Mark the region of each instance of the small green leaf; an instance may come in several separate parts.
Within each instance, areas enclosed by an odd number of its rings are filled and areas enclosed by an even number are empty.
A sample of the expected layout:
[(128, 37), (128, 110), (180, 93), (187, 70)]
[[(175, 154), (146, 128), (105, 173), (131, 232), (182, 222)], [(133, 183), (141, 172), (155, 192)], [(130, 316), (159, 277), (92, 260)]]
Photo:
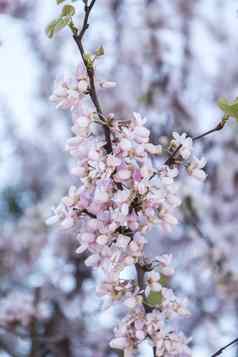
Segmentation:
[(218, 102), (218, 105), (221, 110), (226, 114), (235, 118), (238, 120), (238, 99), (232, 102), (230, 102), (225, 98), (220, 98)]
[(57, 20), (54, 20), (50, 22), (46, 29), (47, 36), (50, 38), (52, 38), (54, 34), (55, 30), (55, 25), (56, 27)]
[(66, 0), (56, 0), (56, 1), (58, 5), (64, 2)]
[(96, 49), (96, 56), (99, 56), (97, 57), (102, 56), (105, 54), (103, 46), (100, 46), (100, 47)]
[(153, 306), (160, 305), (162, 301), (162, 296), (161, 292), (159, 292), (151, 291), (149, 295), (146, 299), (146, 304), (151, 305), (149, 306)]
[(74, 6), (70, 5), (65, 5), (62, 10), (61, 16), (63, 17), (67, 16), (71, 16), (71, 17), (75, 14), (75, 10)]
[(58, 32), (65, 27), (71, 22), (71, 17), (69, 16), (65, 16), (54, 20), (47, 26), (46, 32), (48, 37), (51, 38)]

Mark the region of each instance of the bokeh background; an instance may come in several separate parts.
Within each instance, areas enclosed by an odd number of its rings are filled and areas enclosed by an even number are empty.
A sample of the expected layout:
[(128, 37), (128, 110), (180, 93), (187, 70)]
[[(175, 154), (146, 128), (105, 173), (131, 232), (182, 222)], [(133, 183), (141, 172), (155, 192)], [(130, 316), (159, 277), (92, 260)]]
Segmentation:
[[(119, 351), (111, 351), (108, 347), (113, 325), (123, 312), (118, 308), (101, 313), (100, 302), (95, 295), (95, 281), (99, 278), (83, 264), (83, 258), (74, 254), (76, 243), (73, 233), (48, 227), (44, 224), (52, 207), (75, 181), (69, 174), (71, 162), (64, 150), (65, 142), (70, 135), (70, 114), (56, 110), (48, 100), (55, 79), (73, 71), (81, 59), (67, 29), (50, 41), (45, 34), (45, 27), (59, 12), (54, 0), (0, 0), (0, 222), (0, 356), (23, 357), (103, 357), (122, 356)], [(97, 77), (115, 81), (118, 87), (101, 95), (105, 110), (125, 118), (133, 111), (139, 111), (146, 115), (154, 143), (165, 142), (174, 130), (195, 135), (214, 126), (222, 116), (216, 104), (219, 97), (236, 98), (238, 90), (238, 0), (98, 0), (92, 15), (90, 28), (87, 35), (87, 48), (92, 51), (103, 44), (106, 55), (97, 62)], [(189, 297), (192, 315), (189, 320), (180, 322), (187, 335), (192, 336), (193, 356), (198, 357), (209, 356), (238, 335), (238, 127), (232, 120), (225, 129), (196, 144), (196, 150), (206, 157), (208, 178), (205, 185), (183, 178), (181, 188), (184, 203), (178, 213), (180, 223), (171, 234), (156, 229), (151, 233), (148, 254), (169, 252), (174, 254), (177, 274), (172, 283), (180, 295)], [(238, 348), (236, 346), (223, 354), (232, 357), (238, 356)], [(150, 352), (142, 347), (141, 356), (150, 357)], [(79, 22), (83, 4), (78, 0)]]

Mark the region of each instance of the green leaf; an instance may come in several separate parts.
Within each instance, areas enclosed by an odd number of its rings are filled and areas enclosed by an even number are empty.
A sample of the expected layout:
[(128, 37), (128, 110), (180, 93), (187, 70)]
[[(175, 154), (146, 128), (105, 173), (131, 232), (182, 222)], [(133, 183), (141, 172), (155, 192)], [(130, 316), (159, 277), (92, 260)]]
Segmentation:
[(151, 291), (149, 295), (146, 299), (146, 301), (145, 301), (147, 305), (153, 306), (160, 305), (162, 301), (162, 296), (161, 292), (157, 292)]
[(97, 57), (102, 56), (105, 54), (103, 46), (100, 46), (100, 47), (96, 49), (96, 56), (99, 56)]
[(58, 32), (65, 27), (71, 22), (71, 17), (69, 16), (65, 16), (54, 20), (47, 26), (46, 32), (48, 37), (51, 38)]
[(220, 98), (218, 102), (218, 105), (219, 107), (225, 114), (233, 117), (237, 119), (235, 120), (238, 120), (238, 99), (232, 102), (230, 102), (225, 98)]
[(75, 10), (74, 6), (70, 5), (65, 5), (62, 10), (61, 16), (63, 17), (67, 16), (71, 16), (71, 17), (75, 14)]
[(57, 20), (52, 20), (54, 21), (51, 21), (48, 25), (46, 29), (47, 36), (50, 38), (52, 38), (54, 34), (55, 30), (55, 25), (56, 27)]
[(58, 5), (64, 2), (66, 0), (56, 0), (56, 1)]

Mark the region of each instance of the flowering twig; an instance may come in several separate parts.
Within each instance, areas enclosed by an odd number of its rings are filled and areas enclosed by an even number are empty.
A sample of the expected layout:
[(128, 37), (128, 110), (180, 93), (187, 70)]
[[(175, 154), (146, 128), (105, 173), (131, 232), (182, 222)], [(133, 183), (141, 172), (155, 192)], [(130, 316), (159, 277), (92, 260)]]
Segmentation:
[[(95, 106), (98, 115), (100, 119), (104, 120), (104, 116), (97, 94), (95, 86), (94, 75), (94, 70), (93, 66), (88, 63), (85, 57), (85, 51), (82, 42), (83, 37), (85, 33), (89, 26), (88, 22), (90, 13), (96, 1), (97, 0), (93, 0), (89, 6), (86, 1), (85, 6), (85, 14), (82, 28), (79, 33), (74, 32), (73, 37), (78, 47), (81, 54), (82, 59), (86, 68), (89, 79), (90, 85), (90, 96)], [(144, 278), (145, 270), (139, 265), (141, 264), (136, 264), (137, 277), (138, 283), (140, 290), (144, 291)], [(104, 130), (105, 138), (107, 143), (105, 147), (108, 154), (112, 153), (112, 144), (110, 134), (110, 128), (106, 125), (104, 125)], [(146, 311), (151, 311), (151, 308), (145, 304), (143, 304)], [(154, 350), (154, 357), (155, 355), (155, 348)]]
[(86, 57), (84, 47), (82, 42), (84, 35), (89, 27), (89, 23), (88, 22), (91, 10), (92, 10), (96, 0), (92, 0), (89, 6), (87, 1), (85, 1), (85, 8), (84, 6), (85, 13), (82, 28), (80, 32), (71, 22), (71, 29), (73, 33), (73, 37), (78, 47), (84, 64), (88, 75), (90, 87), (89, 94), (98, 114), (99, 118), (104, 122), (104, 133), (106, 141), (106, 145), (105, 148), (108, 154), (112, 153), (112, 144), (110, 134), (110, 130), (105, 120), (101, 106), (98, 97), (95, 86), (94, 71), (93, 63), (89, 62)]
[[(229, 118), (229, 115), (225, 114), (220, 122), (214, 128), (203, 133), (197, 136), (193, 137), (192, 138), (193, 141), (196, 141), (201, 139), (215, 132), (222, 130), (227, 122)], [(176, 156), (182, 147), (184, 145), (180, 144), (169, 157), (165, 162), (165, 165), (171, 166), (174, 162)]]
[[(178, 168), (171, 168), (166, 164), (161, 167), (156, 178), (152, 180), (155, 170), (150, 155), (161, 155), (161, 147), (150, 143), (150, 131), (144, 126), (146, 119), (136, 112), (131, 119), (123, 122), (105, 117), (97, 95), (94, 64), (94, 56), (85, 52), (82, 42), (85, 33), (89, 26), (89, 15), (96, 1), (84, 1), (85, 11), (82, 29), (78, 30), (71, 21), (70, 28), (81, 55), (87, 73), (77, 76), (76, 80), (59, 82), (51, 98), (59, 106), (73, 111), (73, 136), (67, 143), (67, 150), (78, 159), (72, 173), (80, 177), (82, 184), (79, 188), (73, 186), (69, 189), (69, 193), (55, 210), (55, 214), (48, 222), (54, 223), (60, 221), (63, 228), (68, 229), (77, 224), (79, 228), (77, 237), (79, 241), (78, 254), (88, 251), (90, 256), (86, 259), (86, 265), (103, 269), (105, 274), (103, 282), (98, 287), (98, 294), (109, 299), (109, 305), (119, 302), (128, 306), (128, 314), (121, 321), (110, 344), (111, 348), (124, 350), (127, 355), (133, 353), (144, 340), (148, 339), (152, 344), (154, 356), (175, 353), (179, 356), (183, 354), (190, 355), (187, 338), (181, 333), (177, 333), (170, 324), (170, 319), (181, 316), (187, 316), (189, 312), (186, 307), (186, 301), (175, 296), (173, 290), (168, 288), (167, 282), (174, 273), (171, 255), (162, 255), (152, 260), (145, 257), (145, 248), (146, 240), (144, 235), (157, 223), (169, 228), (178, 222), (172, 211), (182, 202), (177, 194), (177, 186), (175, 180), (178, 174)], [(187, 161), (187, 172), (203, 182), (206, 176), (203, 170), (206, 161), (192, 156), (192, 139), (174, 132), (171, 147), (176, 149), (174, 155), (181, 149), (180, 156)], [(106, 142), (96, 138), (91, 124), (95, 122), (93, 113), (80, 115), (80, 100), (89, 94), (103, 128)], [(137, 273), (135, 279), (122, 280), (121, 275), (125, 268), (134, 265)]]

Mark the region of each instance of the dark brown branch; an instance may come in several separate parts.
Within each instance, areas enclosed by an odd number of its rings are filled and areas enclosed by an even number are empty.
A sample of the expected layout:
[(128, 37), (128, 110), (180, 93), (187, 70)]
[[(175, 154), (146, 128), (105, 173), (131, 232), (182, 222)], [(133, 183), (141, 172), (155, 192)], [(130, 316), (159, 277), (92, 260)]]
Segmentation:
[[(137, 274), (137, 279), (138, 285), (140, 289), (140, 290), (144, 291), (145, 286), (144, 285), (144, 277), (146, 270), (145, 268), (138, 263), (135, 266)], [(145, 303), (143, 303), (144, 308), (147, 314), (148, 313), (152, 311), (152, 308)], [(143, 291), (143, 294), (144, 299), (145, 297), (145, 295)]]
[(89, 6), (87, 1), (85, 1), (85, 13), (82, 28), (80, 32), (71, 24), (71, 29), (73, 32), (73, 38), (76, 43), (79, 50), (85, 67), (88, 75), (90, 88), (89, 94), (94, 105), (97, 113), (99, 117), (105, 124), (103, 125), (105, 138), (106, 142), (105, 149), (108, 154), (112, 153), (112, 144), (110, 134), (110, 129), (105, 121), (105, 117), (102, 110), (97, 94), (95, 83), (95, 75), (94, 71), (93, 64), (89, 64), (85, 56), (85, 52), (84, 47), (82, 41), (85, 34), (89, 26), (89, 19), (90, 13), (96, 1), (97, 0), (92, 0)]
[(228, 115), (224, 115), (222, 119), (215, 128), (211, 129), (212, 130), (209, 130), (202, 134), (192, 138), (193, 142), (194, 141), (198, 140), (215, 132), (222, 130), (224, 127), (229, 118), (229, 116)]
[(90, 217), (95, 219), (96, 218), (97, 218), (95, 214), (92, 213), (85, 209), (80, 212), (83, 213), (84, 213)]
[[(145, 268), (138, 263), (135, 266), (137, 274), (137, 279), (138, 285), (140, 289), (140, 290), (144, 290), (144, 277), (146, 270)], [(144, 308), (146, 313), (149, 313), (153, 311), (153, 308), (149, 306), (145, 303), (143, 303)], [(157, 348), (153, 347), (153, 353), (154, 357), (156, 356), (156, 349)], [(143, 296), (145, 299), (145, 295), (143, 291)]]
[(220, 349), (215, 353), (210, 357), (216, 357), (222, 354), (226, 349), (235, 344), (238, 343), (238, 338), (235, 339)]
[(92, 0), (89, 6), (88, 4), (88, 0), (86, 0), (84, 1), (85, 5), (85, 15), (83, 23), (82, 29), (79, 34), (80, 38), (81, 41), (85, 33), (89, 26), (88, 22), (90, 13), (96, 1), (97, 0)]
[[(193, 141), (196, 141), (201, 139), (215, 132), (222, 130), (224, 127), (229, 118), (229, 117), (226, 113), (216, 127), (201, 134), (192, 138)], [(174, 164), (175, 158), (179, 151), (182, 147), (182, 144), (180, 144), (170, 156), (165, 162), (164, 164), (170, 166)]]
[(182, 147), (182, 144), (180, 144), (170, 156), (165, 162), (164, 165), (168, 165), (169, 166), (173, 164), (174, 163), (174, 159), (176, 155)]

